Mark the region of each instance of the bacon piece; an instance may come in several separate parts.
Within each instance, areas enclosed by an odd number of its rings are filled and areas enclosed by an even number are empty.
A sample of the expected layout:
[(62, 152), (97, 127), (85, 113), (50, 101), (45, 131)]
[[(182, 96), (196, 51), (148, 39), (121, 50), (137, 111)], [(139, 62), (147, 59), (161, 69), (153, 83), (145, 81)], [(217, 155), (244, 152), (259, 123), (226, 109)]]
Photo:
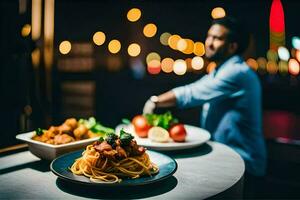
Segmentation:
[(108, 141), (104, 141), (99, 144), (98, 143), (94, 144), (94, 148), (98, 151), (101, 152), (105, 151), (109, 151), (112, 150), (112, 146), (111, 145), (106, 142)]
[(117, 146), (116, 149), (116, 150), (118, 154), (117, 154), (119, 158), (126, 158), (127, 156), (126, 152), (121, 146)]

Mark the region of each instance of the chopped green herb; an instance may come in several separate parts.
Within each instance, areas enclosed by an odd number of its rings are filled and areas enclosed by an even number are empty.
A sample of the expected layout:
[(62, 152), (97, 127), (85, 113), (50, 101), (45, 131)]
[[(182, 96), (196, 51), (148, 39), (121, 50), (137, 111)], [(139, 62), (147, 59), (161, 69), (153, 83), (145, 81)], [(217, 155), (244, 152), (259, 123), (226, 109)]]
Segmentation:
[(103, 136), (102, 138), (101, 136), (99, 139), (100, 142), (103, 142), (104, 140)]
[(105, 139), (107, 142), (108, 143), (111, 145), (113, 145), (114, 144), (116, 139), (118, 139), (118, 136), (114, 133), (107, 133)]
[(43, 129), (39, 128), (37, 128), (35, 132), (37, 133), (35, 134), (39, 136), (43, 135), (44, 131)]
[(120, 137), (121, 143), (124, 147), (125, 146), (129, 145), (131, 141), (134, 137), (129, 133), (125, 132), (122, 128), (120, 132)]
[(153, 126), (157, 126), (161, 127), (165, 129), (169, 129), (170, 126), (175, 123), (178, 123), (178, 120), (172, 116), (171, 112), (167, 111), (169, 112), (167, 112), (163, 114), (146, 114), (145, 117), (146, 117), (149, 124)]
[(124, 118), (122, 119), (122, 123), (127, 125), (131, 123), (132, 122), (128, 119)]

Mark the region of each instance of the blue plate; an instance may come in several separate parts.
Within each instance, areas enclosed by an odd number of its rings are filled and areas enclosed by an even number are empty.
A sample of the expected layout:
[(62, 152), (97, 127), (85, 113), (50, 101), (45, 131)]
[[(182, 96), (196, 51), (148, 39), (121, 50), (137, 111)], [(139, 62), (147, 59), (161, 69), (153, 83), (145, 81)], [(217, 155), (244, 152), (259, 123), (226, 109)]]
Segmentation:
[(105, 186), (127, 186), (144, 185), (163, 180), (169, 177), (174, 174), (177, 169), (177, 164), (175, 160), (168, 156), (160, 153), (148, 150), (146, 151), (150, 157), (150, 160), (158, 166), (159, 170), (158, 174), (154, 175), (150, 177), (146, 176), (134, 179), (124, 179), (119, 183), (99, 183), (91, 182), (90, 179), (84, 176), (74, 175), (69, 169), (74, 162), (77, 158), (81, 157), (83, 150), (79, 150), (81, 151), (77, 151), (63, 155), (53, 160), (50, 166), (52, 172), (60, 178), (65, 180), (70, 181), (81, 184)]

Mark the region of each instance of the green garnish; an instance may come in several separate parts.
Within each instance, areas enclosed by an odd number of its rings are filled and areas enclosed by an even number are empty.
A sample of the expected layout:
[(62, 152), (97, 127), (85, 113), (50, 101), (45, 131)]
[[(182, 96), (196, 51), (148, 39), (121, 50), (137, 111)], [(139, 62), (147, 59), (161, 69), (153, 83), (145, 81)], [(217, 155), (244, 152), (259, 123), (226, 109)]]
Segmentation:
[(103, 142), (104, 140), (103, 136), (102, 138), (101, 136), (99, 139), (99, 142)]
[(178, 119), (177, 119), (174, 117), (172, 115), (170, 111), (167, 112), (163, 114), (146, 114), (145, 116), (149, 124), (153, 126), (157, 126), (161, 127), (165, 129), (169, 129), (170, 126), (175, 123), (178, 123)]
[(133, 136), (129, 133), (125, 132), (122, 128), (120, 132), (120, 137), (121, 143), (124, 147), (125, 146), (129, 145), (131, 141), (131, 140), (135, 137)]
[(123, 124), (129, 125), (131, 122), (129, 119), (125, 118), (123, 118), (122, 121)]
[(83, 124), (90, 130), (94, 133), (100, 134), (102, 133), (106, 134), (110, 133), (114, 133), (114, 129), (107, 127), (104, 126), (98, 122), (96, 120), (94, 117), (90, 117), (88, 120), (84, 119), (80, 119), (79, 122), (79, 123)]
[(118, 139), (118, 136), (114, 133), (107, 133), (105, 137), (105, 141), (106, 140), (108, 144), (113, 145), (114, 144), (116, 139)]
[(43, 135), (44, 131), (42, 128), (37, 128), (35, 132), (37, 133), (35, 134), (39, 136)]

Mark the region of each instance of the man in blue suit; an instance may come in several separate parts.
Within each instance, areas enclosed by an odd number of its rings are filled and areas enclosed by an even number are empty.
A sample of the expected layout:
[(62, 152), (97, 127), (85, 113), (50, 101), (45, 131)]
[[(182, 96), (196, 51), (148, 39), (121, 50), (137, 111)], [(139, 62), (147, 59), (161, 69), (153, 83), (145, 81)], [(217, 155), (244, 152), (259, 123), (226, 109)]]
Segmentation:
[(145, 103), (143, 113), (151, 113), (157, 107), (162, 107), (177, 106), (180, 108), (184, 108), (196, 106), (202, 106), (201, 127), (208, 130), (212, 135), (212, 140), (228, 145), (233, 149), (242, 157), (245, 162), (246, 170), (246, 176), (259, 177), (265, 175), (266, 165), (266, 150), (262, 130), (261, 89), (259, 80), (256, 74), (249, 68), (240, 55), (244, 52), (248, 44), (249, 38), (242, 24), (232, 18), (226, 17), (220, 19), (214, 20), (208, 32), (205, 42), (205, 54), (207, 59), (216, 63), (217, 67), (210, 73), (206, 75), (199, 80), (187, 85), (175, 88), (158, 96), (153, 96)]

